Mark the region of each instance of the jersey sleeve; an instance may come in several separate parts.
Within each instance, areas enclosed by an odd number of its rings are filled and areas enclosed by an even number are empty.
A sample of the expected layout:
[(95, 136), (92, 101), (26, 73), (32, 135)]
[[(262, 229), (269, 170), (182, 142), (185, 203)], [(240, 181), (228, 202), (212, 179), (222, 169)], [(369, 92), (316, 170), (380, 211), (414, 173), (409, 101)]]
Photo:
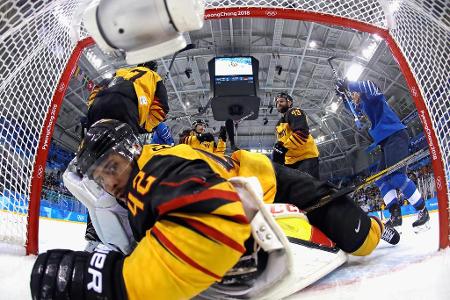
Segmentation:
[(307, 121), (306, 116), (302, 110), (298, 108), (291, 108), (287, 113), (287, 120), (288, 124), (292, 131), (291, 135), (283, 145), (288, 149), (300, 147), (305, 144), (308, 138), (309, 134), (309, 127)]
[(371, 81), (358, 81), (356, 82), (350, 82), (348, 83), (348, 87), (349, 91), (363, 93), (370, 96), (376, 96), (382, 94), (378, 87)]
[(198, 160), (188, 160), (171, 156), (153, 157), (151, 167), (139, 172), (133, 179), (133, 187), (129, 194), (129, 206), (133, 228), (140, 242), (131, 255), (125, 259), (123, 267), (123, 277), (129, 299), (188, 299), (198, 294), (220, 279), (239, 259), (245, 251), (244, 242), (250, 235), (250, 228), (239, 198), (231, 184), (213, 172), (206, 162)]
[(216, 146), (214, 150), (215, 155), (216, 154), (223, 155), (225, 154), (226, 146), (226, 142), (225, 142), (220, 138), (219, 138)]

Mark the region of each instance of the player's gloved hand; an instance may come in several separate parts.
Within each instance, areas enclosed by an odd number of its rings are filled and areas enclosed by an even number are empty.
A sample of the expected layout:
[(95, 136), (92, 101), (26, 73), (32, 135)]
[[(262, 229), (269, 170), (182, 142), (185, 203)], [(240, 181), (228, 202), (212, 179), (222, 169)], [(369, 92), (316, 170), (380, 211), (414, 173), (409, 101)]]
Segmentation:
[(200, 142), (213, 142), (214, 140), (214, 136), (210, 133), (205, 133), (201, 134), (198, 134), (197, 137)]
[(336, 90), (342, 93), (344, 93), (347, 89), (348, 91), (348, 83), (347, 79), (338, 79), (336, 82)]
[(337, 97), (342, 99), (343, 97), (345, 100), (345, 92), (343, 91), (339, 91), (338, 87), (336, 85), (335, 89), (335, 93)]
[(284, 147), (282, 142), (278, 142), (273, 146), (272, 159), (273, 161), (280, 164), (284, 164), (285, 160), (286, 151), (287, 153), (288, 149), (285, 147)]
[(227, 137), (226, 128), (225, 126), (221, 126), (219, 132), (219, 138), (225, 142), (227, 141)]
[(33, 300), (46, 299), (102, 299), (106, 300), (115, 299), (126, 299), (122, 276), (122, 265), (123, 257), (119, 252), (104, 250), (97, 250), (92, 253), (59, 249), (54, 249), (38, 255), (32, 270), (30, 285)]

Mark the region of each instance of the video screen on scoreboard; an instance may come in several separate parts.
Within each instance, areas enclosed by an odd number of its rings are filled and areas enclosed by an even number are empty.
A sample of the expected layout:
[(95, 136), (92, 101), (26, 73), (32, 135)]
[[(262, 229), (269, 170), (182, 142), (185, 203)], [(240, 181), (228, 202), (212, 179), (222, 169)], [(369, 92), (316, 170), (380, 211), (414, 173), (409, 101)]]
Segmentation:
[(248, 56), (237, 56), (233, 57), (217, 57), (210, 61), (208, 65), (211, 82), (211, 86), (214, 92), (214, 97), (227, 96), (256, 96), (256, 93), (258, 81), (258, 69), (259, 63), (254, 57)]
[(253, 75), (252, 61), (251, 57), (221, 57), (215, 59), (215, 76), (220, 76), (249, 75)]

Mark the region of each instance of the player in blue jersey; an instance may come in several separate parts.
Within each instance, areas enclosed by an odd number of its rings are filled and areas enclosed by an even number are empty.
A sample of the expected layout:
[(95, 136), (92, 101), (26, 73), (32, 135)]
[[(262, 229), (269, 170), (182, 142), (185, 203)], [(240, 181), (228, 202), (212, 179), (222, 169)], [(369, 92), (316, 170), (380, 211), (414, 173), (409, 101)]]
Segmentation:
[(160, 122), (155, 128), (152, 135), (151, 144), (164, 144), (173, 146), (175, 144), (169, 127), (163, 122)]
[[(374, 83), (370, 81), (347, 82), (346, 80), (338, 80), (336, 89), (338, 94), (344, 93), (346, 89), (351, 92), (353, 103), (357, 112), (365, 113), (372, 124), (369, 133), (374, 141), (373, 146), (379, 145), (381, 148), (382, 156), (378, 166), (378, 172), (393, 165), (409, 155), (408, 145), (409, 139), (406, 126), (402, 124), (399, 118), (389, 105), (384, 95)], [(392, 215), (385, 225), (390, 226), (400, 226), (402, 222), (401, 212), (399, 200), (397, 196), (397, 190), (400, 190), (408, 201), (418, 212), (418, 218), (412, 225), (416, 231), (424, 227), (428, 228), (429, 224), (429, 214), (421, 194), (412, 180), (409, 179), (406, 174), (406, 166), (384, 177), (375, 182), (380, 191), (386, 206)]]

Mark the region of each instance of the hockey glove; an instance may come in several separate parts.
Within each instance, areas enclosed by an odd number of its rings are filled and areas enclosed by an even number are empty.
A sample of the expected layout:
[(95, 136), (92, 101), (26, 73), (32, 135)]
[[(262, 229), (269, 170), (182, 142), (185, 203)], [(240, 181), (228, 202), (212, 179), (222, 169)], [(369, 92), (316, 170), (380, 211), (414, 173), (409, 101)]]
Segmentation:
[(285, 147), (284, 147), (282, 142), (278, 142), (274, 145), (272, 155), (272, 160), (277, 163), (282, 164), (284, 165), (285, 161), (285, 158), (286, 152), (289, 150)]
[(347, 79), (338, 79), (336, 82), (336, 90), (339, 92), (344, 93), (347, 89), (348, 91), (348, 83)]
[(214, 140), (214, 136), (210, 133), (206, 133), (202, 134), (198, 134), (197, 137), (200, 142), (213, 142)]
[(115, 299), (126, 299), (125, 287), (122, 278), (122, 270), (123, 256), (117, 252), (105, 250), (97, 250), (91, 253), (61, 249), (54, 249), (38, 255), (33, 267), (31, 275), (30, 287), (33, 300), (46, 299), (102, 299), (106, 300)]
[(221, 126), (220, 129), (219, 134), (219, 138), (225, 142), (226, 142), (227, 138), (226, 128), (225, 126)]

